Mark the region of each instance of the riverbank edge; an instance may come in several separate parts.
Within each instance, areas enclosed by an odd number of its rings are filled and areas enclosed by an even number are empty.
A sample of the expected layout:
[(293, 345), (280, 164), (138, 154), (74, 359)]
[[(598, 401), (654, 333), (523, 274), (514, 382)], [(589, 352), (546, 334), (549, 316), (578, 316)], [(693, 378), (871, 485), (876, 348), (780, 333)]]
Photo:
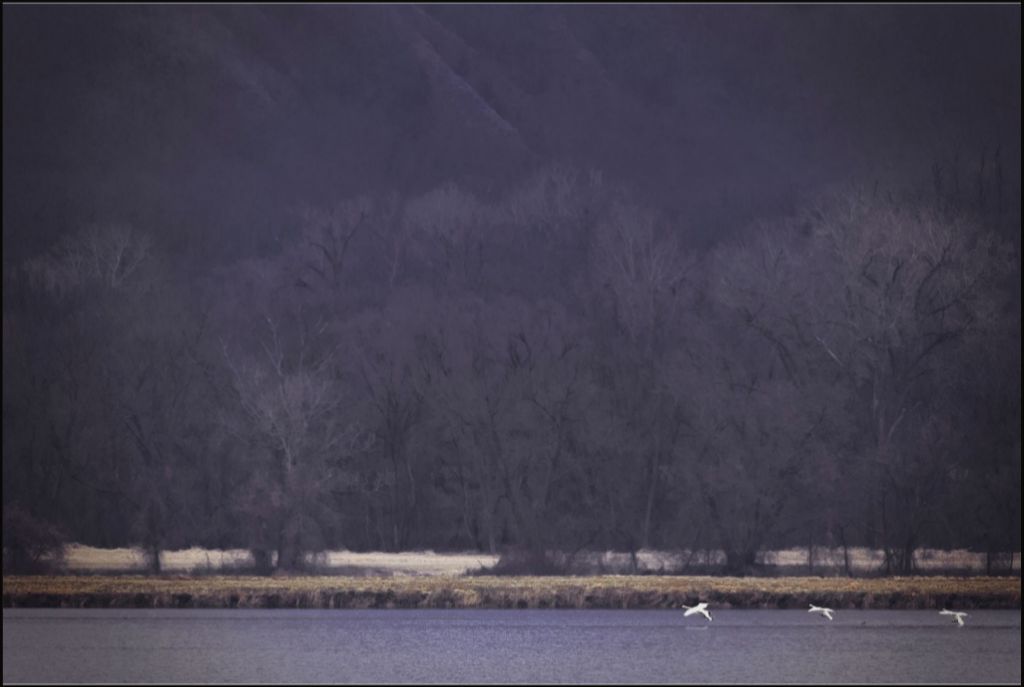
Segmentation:
[(769, 609), (805, 608), (811, 603), (842, 609), (1020, 609), (1021, 578), (1017, 577), (915, 577), (860, 579), (805, 577), (767, 578), (740, 578), (673, 576), (525, 577), (281, 577), (269, 578), (214, 576), (170, 577), (116, 576), (12, 576), (3, 578), (3, 608), (160, 608), (437, 609), (669, 609), (704, 601), (717, 608)]

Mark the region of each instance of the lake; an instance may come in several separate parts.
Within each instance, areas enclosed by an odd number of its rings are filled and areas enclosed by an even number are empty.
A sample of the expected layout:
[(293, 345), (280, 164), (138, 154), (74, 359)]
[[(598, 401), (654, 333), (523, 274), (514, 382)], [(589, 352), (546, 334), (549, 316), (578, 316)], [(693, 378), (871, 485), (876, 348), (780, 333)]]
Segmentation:
[(713, 623), (672, 610), (341, 610), (3, 609), (3, 682), (343, 682), (360, 683), (601, 682), (634, 683), (724, 682), (1000, 682), (1021, 683), (1021, 611), (973, 610), (962, 628), (935, 611), (841, 610), (832, 622), (801, 610), (712, 610)]

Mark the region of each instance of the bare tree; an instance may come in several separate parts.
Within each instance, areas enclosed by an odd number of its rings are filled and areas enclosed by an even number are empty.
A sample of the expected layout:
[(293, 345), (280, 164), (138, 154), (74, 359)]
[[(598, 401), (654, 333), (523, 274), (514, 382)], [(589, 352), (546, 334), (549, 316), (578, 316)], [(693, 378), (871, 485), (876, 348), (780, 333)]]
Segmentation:
[(406, 204), (402, 221), (403, 231), (407, 234), (411, 258), (421, 265), (430, 278), (434, 288), (444, 290), (481, 287), (488, 258), (485, 249), (485, 227), (491, 222), (492, 210), (473, 196), (452, 184), (448, 184), (411, 200)]
[(674, 239), (652, 214), (639, 208), (615, 204), (606, 218), (600, 223), (592, 257), (594, 276), (604, 288), (609, 290), (615, 315), (631, 341), (650, 353), (658, 329), (672, 313), (676, 298), (694, 261), (682, 251)]
[(781, 369), (771, 343), (746, 326), (733, 310), (725, 308), (717, 312), (704, 312), (692, 326), (689, 344), (673, 358), (672, 381), (686, 409), (685, 438), (681, 446), (689, 474), (688, 493), (703, 505), (702, 518), (726, 554), (726, 569), (735, 574), (749, 574), (757, 563), (756, 556), (767, 544), (781, 540), (790, 532), (789, 514), (803, 501), (801, 494), (806, 485), (800, 478), (801, 472), (824, 452), (821, 435), (822, 413)]
[(244, 354), (232, 353), (225, 343), (225, 358), (230, 368), (239, 411), (236, 430), (240, 436), (251, 436), (266, 459), (252, 465), (247, 486), (249, 514), (255, 519), (255, 547), (276, 548), (278, 555), (277, 569), (287, 571), (301, 567), (303, 553), (324, 546), (333, 525), (331, 490), (348, 478), (347, 463), (365, 437), (353, 420), (349, 396), (338, 372), (337, 349), (325, 335), (328, 329), (324, 320), (308, 321), (299, 314), (286, 312), (280, 315), (264, 314), (262, 332), (258, 339), (258, 348)]
[(384, 310), (363, 314), (352, 323), (356, 336), (352, 365), (361, 383), (358, 387), (367, 400), (371, 413), (377, 463), (371, 471), (380, 478), (374, 480), (386, 488), (387, 546), (400, 551), (420, 536), (423, 518), (421, 478), (426, 481), (431, 477), (422, 463), (428, 453), (423, 443), (413, 445), (428, 410), (426, 397), (431, 391), (421, 383), (417, 362), (416, 340), (431, 312), (431, 302), (417, 294), (403, 293), (391, 300)]
[(65, 293), (91, 283), (99, 283), (111, 289), (118, 289), (131, 279), (138, 277), (143, 266), (151, 257), (151, 240), (147, 234), (136, 231), (130, 226), (118, 224), (89, 225), (59, 242), (49, 253), (28, 263), (26, 267), (44, 288), (55, 293)]
[(300, 213), (304, 222), (301, 241), (297, 247), (298, 252), (294, 278), (298, 280), (306, 279), (318, 282), (332, 292), (343, 287), (343, 278), (347, 273), (346, 263), (350, 260), (354, 240), (362, 232), (367, 232), (373, 218), (375, 207), (369, 198), (361, 197), (341, 202), (329, 210), (306, 207)]
[(895, 568), (905, 573), (911, 569), (930, 482), (923, 475), (939, 469), (930, 457), (921, 457), (906, 440), (918, 434), (913, 425), (927, 421), (933, 385), (946, 374), (944, 353), (973, 333), (990, 327), (999, 316), (998, 282), (1012, 267), (1012, 250), (965, 216), (951, 216), (926, 208), (878, 200), (855, 192), (835, 196), (809, 209), (802, 218), (812, 233), (807, 260), (819, 285), (810, 304), (813, 337), (856, 391), (862, 428), (871, 442), (863, 447), (877, 488), (874, 501), (875, 526)]

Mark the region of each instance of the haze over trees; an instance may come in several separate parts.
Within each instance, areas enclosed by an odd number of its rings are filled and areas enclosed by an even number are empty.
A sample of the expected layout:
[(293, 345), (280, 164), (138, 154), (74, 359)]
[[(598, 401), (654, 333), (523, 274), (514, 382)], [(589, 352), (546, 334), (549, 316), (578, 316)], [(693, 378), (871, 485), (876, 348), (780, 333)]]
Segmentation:
[[(486, 8), (519, 29), (537, 28), (535, 49), (506, 55), (483, 8), (354, 7), (286, 10), (65, 8), (66, 14), (14, 8), (30, 35), (67, 37), (88, 58), (72, 68), (58, 60), (17, 67), (33, 50), (5, 26), (3, 348), (3, 503), (5, 568), (30, 569), (58, 541), (145, 548), (158, 571), (160, 549), (194, 546), (250, 549), (262, 568), (298, 569), (304, 553), (331, 549), (524, 551), (541, 570), (549, 550), (722, 549), (729, 573), (749, 573), (761, 549), (790, 546), (868, 546), (885, 550), (887, 573), (912, 573), (915, 549), (965, 547), (998, 555), (1021, 547), (1019, 11), (1015, 98), (981, 117), (1000, 141), (948, 155), (947, 121), (920, 124), (935, 142), (901, 158), (889, 148), (891, 129), (849, 126), (873, 154), (855, 163), (839, 140), (813, 133), (838, 159), (824, 159), (780, 123), (784, 164), (771, 162), (771, 140), (725, 145), (730, 132), (746, 131), (741, 96), (782, 123), (795, 105), (775, 101), (797, 85), (815, 85), (827, 107), (803, 113), (809, 127), (853, 97), (808, 63), (771, 73), (776, 85), (746, 82), (747, 55), (734, 44), (699, 52), (723, 17), (709, 7), (671, 15), (689, 38), (676, 42), (653, 25), (650, 7), (617, 26), (614, 9)], [(74, 136), (40, 144), (55, 123), (28, 124), (44, 100), (26, 85), (33, 74), (55, 75), (59, 85), (110, 67), (121, 81), (61, 90)], [(821, 9), (788, 9), (760, 19), (815, 48), (843, 22)], [(675, 44), (696, 65), (690, 91), (641, 64)], [(101, 50), (69, 23), (75, 16), (142, 45), (115, 43)], [(860, 113), (882, 118), (876, 105), (907, 76), (901, 71), (888, 79)], [(864, 56), (862, 47), (849, 43), (829, 63), (839, 73), (859, 73), (843, 56)], [(909, 20), (901, 10), (877, 27), (886, 42)], [(685, 112), (693, 146), (681, 140), (671, 117)], [(49, 182), (54, 198), (27, 186), (20, 173)], [(790, 165), (799, 170), (785, 189), (775, 173)], [(764, 59), (784, 65), (788, 52), (776, 45)], [(122, 142), (105, 129), (119, 121), (130, 135)], [(810, 183), (823, 169), (844, 183)], [(738, 25), (753, 36), (767, 30), (753, 20)], [(926, 83), (911, 96), (934, 102)], [(596, 118), (575, 127), (587, 106)], [(626, 40), (651, 35), (647, 49)], [(13, 141), (12, 124), (31, 134)]]
[[(1019, 499), (1006, 486), (1019, 478), (1019, 398), (1005, 388), (1020, 352), (1002, 344), (1019, 305), (1011, 288), (1020, 263), (1014, 245), (976, 214), (849, 189), (697, 257), (674, 244), (671, 224), (633, 205), (592, 203), (607, 195), (597, 177), (553, 168), (498, 204), (486, 204), (450, 187), (402, 205), (390, 200), (349, 202), (335, 210), (328, 230), (311, 229), (275, 255), (240, 261), (200, 280), (183, 280), (166, 271), (145, 236), (114, 226), (91, 228), (6, 274), (4, 483), (10, 503), (78, 541), (107, 545), (248, 547), (293, 569), (303, 552), (334, 548), (393, 550), (421, 547), (445, 549), (722, 548), (732, 571), (749, 570), (760, 548), (798, 544), (879, 546), (887, 551), (894, 571), (909, 572), (913, 550), (924, 545), (1012, 550), (1019, 538)], [(389, 244), (376, 238), (398, 230), (407, 238), (401, 270), (381, 270)], [(575, 249), (564, 274), (543, 273), (534, 257)], [(530, 249), (517, 252), (508, 242), (526, 240)]]

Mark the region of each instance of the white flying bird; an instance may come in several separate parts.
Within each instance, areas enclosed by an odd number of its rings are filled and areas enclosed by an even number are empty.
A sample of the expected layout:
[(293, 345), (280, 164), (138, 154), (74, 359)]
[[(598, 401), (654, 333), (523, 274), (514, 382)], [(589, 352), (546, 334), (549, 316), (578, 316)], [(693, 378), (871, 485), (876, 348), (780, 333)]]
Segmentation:
[(700, 613), (706, 617), (708, 621), (712, 621), (711, 615), (707, 609), (707, 602), (702, 602), (692, 607), (682, 604), (683, 608), (687, 609), (684, 613), (684, 617)]
[(964, 622), (963, 618), (969, 615), (969, 614), (965, 612), (953, 611), (944, 609), (939, 612), (942, 615), (947, 615), (954, 616), (954, 621), (960, 626), (964, 626)]
[(816, 612), (821, 614), (829, 620), (833, 620), (832, 612), (834, 614), (834, 610), (829, 608), (821, 607), (811, 604), (808, 612)]

